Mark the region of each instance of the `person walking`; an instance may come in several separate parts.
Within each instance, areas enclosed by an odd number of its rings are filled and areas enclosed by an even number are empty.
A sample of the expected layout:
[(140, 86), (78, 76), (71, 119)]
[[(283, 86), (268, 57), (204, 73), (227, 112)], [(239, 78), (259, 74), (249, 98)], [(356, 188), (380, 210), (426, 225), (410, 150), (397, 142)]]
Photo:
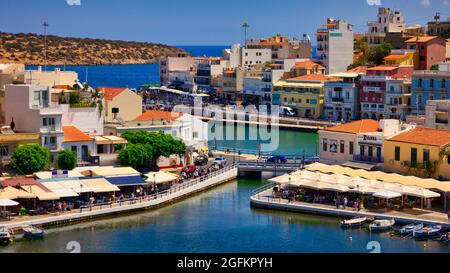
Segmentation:
[(346, 209), (346, 208), (348, 204), (348, 200), (346, 196), (345, 195), (343, 202), (344, 209)]

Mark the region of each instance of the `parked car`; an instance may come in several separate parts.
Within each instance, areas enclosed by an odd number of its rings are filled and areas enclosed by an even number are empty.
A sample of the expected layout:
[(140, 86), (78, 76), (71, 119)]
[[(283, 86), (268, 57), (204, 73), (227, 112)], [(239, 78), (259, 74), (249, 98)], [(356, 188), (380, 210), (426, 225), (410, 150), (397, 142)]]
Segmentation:
[(286, 164), (287, 162), (287, 161), (286, 157), (282, 156), (272, 156), (267, 159), (268, 164), (269, 163), (275, 163)]
[(209, 160), (208, 161), (208, 157), (204, 156), (199, 156), (195, 159), (194, 164), (197, 166), (202, 166), (207, 165)]
[(197, 168), (195, 165), (192, 165), (184, 167), (181, 171), (183, 173), (185, 173), (189, 175), (193, 175), (196, 172)]
[(216, 156), (213, 162), (213, 164), (217, 165), (224, 166), (226, 165), (227, 159), (223, 156)]

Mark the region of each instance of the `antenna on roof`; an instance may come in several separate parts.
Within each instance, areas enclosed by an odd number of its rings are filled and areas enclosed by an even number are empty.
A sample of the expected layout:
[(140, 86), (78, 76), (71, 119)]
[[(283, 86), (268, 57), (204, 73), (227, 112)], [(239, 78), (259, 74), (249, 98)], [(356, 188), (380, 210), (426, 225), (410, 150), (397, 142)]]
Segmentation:
[(250, 26), (249, 24), (245, 22), (242, 26), (244, 29), (244, 33), (245, 39), (244, 44), (246, 48), (247, 45), (247, 30)]

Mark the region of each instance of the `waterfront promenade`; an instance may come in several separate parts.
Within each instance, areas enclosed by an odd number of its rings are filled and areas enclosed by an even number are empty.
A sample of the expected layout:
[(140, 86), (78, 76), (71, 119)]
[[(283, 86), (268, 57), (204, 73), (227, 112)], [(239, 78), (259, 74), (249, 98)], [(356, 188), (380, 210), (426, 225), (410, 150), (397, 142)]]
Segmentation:
[(238, 169), (233, 165), (203, 177), (189, 181), (185, 183), (174, 186), (169, 190), (157, 194), (131, 199), (109, 203), (100, 204), (90, 207), (85, 207), (62, 214), (34, 216), (17, 217), (7, 222), (0, 222), (0, 228), (2, 227), (20, 232), (23, 225), (35, 225), (44, 227), (69, 224), (97, 218), (129, 213), (141, 210), (157, 208), (174, 202), (192, 195), (235, 179), (238, 177)]
[(410, 209), (401, 211), (385, 210), (373, 210), (363, 209), (357, 212), (354, 208), (338, 209), (333, 206), (321, 204), (316, 204), (294, 201), (289, 202), (289, 200), (281, 198), (274, 198), (272, 194), (272, 188), (270, 184), (267, 187), (263, 188), (259, 191), (255, 191), (251, 198), (251, 203), (252, 207), (277, 210), (296, 212), (319, 215), (330, 216), (350, 219), (348, 218), (367, 216), (375, 217), (378, 219), (395, 219), (396, 223), (401, 224), (419, 223), (430, 224), (440, 224), (447, 228), (450, 228), (450, 223), (447, 214), (429, 210), (417, 209)]

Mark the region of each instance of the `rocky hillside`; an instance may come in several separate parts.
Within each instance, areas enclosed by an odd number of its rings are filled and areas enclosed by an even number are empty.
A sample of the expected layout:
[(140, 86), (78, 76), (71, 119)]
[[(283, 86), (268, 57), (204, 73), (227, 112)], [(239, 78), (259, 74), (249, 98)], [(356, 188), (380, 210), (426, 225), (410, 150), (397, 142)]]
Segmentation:
[[(177, 48), (165, 45), (139, 42), (135, 42), (81, 38), (67, 38), (49, 35), (47, 38), (48, 51), (47, 49), (47, 64), (52, 65), (90, 65), (115, 64), (140, 64), (155, 63), (158, 57), (181, 53), (187, 53), (182, 50)], [(35, 34), (13, 34), (0, 32), (0, 63), (24, 63), (27, 65), (44, 65), (44, 36)]]

